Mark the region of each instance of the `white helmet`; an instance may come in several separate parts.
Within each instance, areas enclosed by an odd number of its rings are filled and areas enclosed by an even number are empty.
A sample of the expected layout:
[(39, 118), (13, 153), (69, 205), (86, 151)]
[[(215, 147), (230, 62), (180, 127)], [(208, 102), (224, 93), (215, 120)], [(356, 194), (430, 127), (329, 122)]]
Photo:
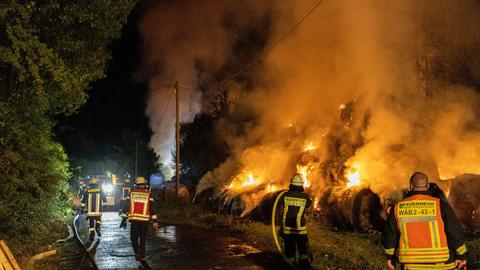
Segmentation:
[(304, 183), (304, 179), (303, 178), (300, 174), (295, 174), (291, 179), (291, 185), (296, 186), (303, 187)]

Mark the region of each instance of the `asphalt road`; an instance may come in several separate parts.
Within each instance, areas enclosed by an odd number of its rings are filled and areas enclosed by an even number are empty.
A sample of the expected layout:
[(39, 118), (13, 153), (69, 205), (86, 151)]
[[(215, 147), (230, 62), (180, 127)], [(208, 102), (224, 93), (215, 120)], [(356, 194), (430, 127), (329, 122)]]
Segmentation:
[[(181, 270), (185, 269), (199, 269), (203, 270), (212, 269), (218, 270), (225, 269), (241, 270), (272, 269), (285, 269), (285, 265), (274, 255), (266, 253), (244, 242), (239, 238), (220, 230), (209, 229), (188, 225), (163, 226), (156, 231), (150, 230), (147, 245), (147, 261), (151, 268), (156, 270), (171, 269)], [(125, 230), (119, 228), (121, 218), (115, 213), (104, 213), (103, 217), (102, 236), (95, 257), (100, 270), (127, 270), (142, 269), (135, 260), (129, 237), (129, 228)]]

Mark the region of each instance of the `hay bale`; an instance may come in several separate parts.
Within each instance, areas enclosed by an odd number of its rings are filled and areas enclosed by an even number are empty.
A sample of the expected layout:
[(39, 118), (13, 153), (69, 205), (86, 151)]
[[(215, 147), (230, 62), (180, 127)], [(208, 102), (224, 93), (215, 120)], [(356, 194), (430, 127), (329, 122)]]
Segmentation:
[(368, 188), (352, 188), (348, 189), (330, 188), (324, 193), (320, 199), (319, 204), (323, 214), (331, 225), (341, 230), (363, 232), (367, 232), (373, 230), (381, 231), (383, 229), (385, 222), (385, 212), (379, 196), (370, 189)]
[(450, 191), (449, 190), (448, 200), (455, 211), (457, 216), (464, 226), (465, 231), (469, 234), (473, 234), (477, 235), (480, 234), (480, 175), (468, 174), (463, 174), (465, 175), (458, 176), (451, 180)]
[[(280, 189), (280, 191), (268, 193), (263, 197), (261, 201), (247, 216), (251, 220), (263, 222), (265, 224), (271, 224), (271, 217), (274, 203), (277, 197), (282, 191)], [(280, 224), (281, 220), (280, 214), (281, 210), (277, 208), (276, 221), (277, 224)]]

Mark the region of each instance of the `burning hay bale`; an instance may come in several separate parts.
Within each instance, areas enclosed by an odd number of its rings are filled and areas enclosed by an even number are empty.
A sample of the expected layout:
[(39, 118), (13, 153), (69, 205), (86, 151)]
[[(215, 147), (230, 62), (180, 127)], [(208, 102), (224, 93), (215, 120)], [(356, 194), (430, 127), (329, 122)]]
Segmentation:
[(456, 213), (456, 214), (465, 227), (466, 233), (478, 235), (480, 234), (480, 175), (468, 174), (463, 174), (465, 175), (458, 176), (451, 180), (451, 185), (448, 197), (448, 199)]
[[(269, 193), (264, 196), (258, 206), (256, 207), (249, 213), (247, 215), (249, 219), (262, 222), (266, 224), (271, 224), (271, 217), (274, 203), (277, 197), (282, 191), (280, 189), (280, 191)], [(276, 223), (279, 224), (280, 222), (280, 216), (278, 213), (280, 209), (277, 209), (277, 213), (276, 217), (277, 217)]]
[(225, 204), (231, 200), (228, 193), (224, 190), (219, 190), (215, 187), (211, 187), (205, 189), (198, 193), (196, 195), (194, 199), (194, 203), (200, 206), (204, 209), (212, 212), (219, 213), (223, 212), (225, 208)]
[(243, 217), (252, 211), (256, 207), (256, 203), (261, 200), (264, 195), (263, 191), (264, 187), (259, 187), (250, 191), (241, 193), (235, 193), (227, 189), (219, 190), (215, 187), (211, 187), (203, 190), (196, 195), (194, 202), (198, 205), (207, 210), (218, 213), (222, 213), (237, 218)]
[(367, 232), (371, 230), (382, 231), (385, 221), (385, 213), (379, 196), (370, 189), (368, 188), (352, 188), (346, 189), (330, 188), (320, 197), (319, 205), (328, 222), (332, 225), (341, 230), (345, 230), (363, 232)]

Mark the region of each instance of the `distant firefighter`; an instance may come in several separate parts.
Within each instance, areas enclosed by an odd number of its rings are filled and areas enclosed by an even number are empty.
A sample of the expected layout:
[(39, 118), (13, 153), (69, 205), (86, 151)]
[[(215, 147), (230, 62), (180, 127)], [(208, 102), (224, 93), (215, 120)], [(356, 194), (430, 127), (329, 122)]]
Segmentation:
[(430, 188), (428, 178), (424, 173), (416, 172), (410, 177), (410, 189), (405, 198), (396, 204), (393, 211), (391, 211), (388, 217), (382, 240), (387, 258), (388, 269), (395, 269), (396, 259), (401, 265), (402, 269), (463, 269), (466, 265), (466, 257), (467, 249), (465, 245), (466, 238), (453, 210), (444, 197), (438, 187)]
[(103, 204), (107, 201), (106, 195), (100, 187), (98, 178), (92, 178), (90, 181), (89, 186), (83, 194), (82, 203), (86, 208), (86, 214), (89, 221), (89, 230), (90, 240), (94, 240), (96, 230), (98, 236), (101, 236), (101, 226), (102, 208)]
[(135, 186), (130, 193), (130, 197), (127, 197), (123, 204), (120, 214), (123, 219), (120, 227), (125, 228), (127, 227), (127, 219), (131, 222), (130, 236), (135, 255), (135, 259), (145, 264), (146, 239), (149, 226), (151, 223), (154, 230), (158, 228), (157, 217), (154, 211), (154, 201), (151, 197), (150, 190), (144, 177), (138, 177), (135, 181)]
[(297, 250), (299, 255), (299, 263), (301, 268), (309, 270), (312, 259), (309, 248), (305, 215), (306, 210), (311, 206), (312, 201), (308, 194), (303, 191), (304, 180), (302, 176), (298, 174), (296, 174), (292, 177), (289, 189), (279, 200), (280, 209), (283, 209), (283, 215), (280, 234), (284, 241), (284, 251), (285, 255), (291, 263), (295, 263)]

